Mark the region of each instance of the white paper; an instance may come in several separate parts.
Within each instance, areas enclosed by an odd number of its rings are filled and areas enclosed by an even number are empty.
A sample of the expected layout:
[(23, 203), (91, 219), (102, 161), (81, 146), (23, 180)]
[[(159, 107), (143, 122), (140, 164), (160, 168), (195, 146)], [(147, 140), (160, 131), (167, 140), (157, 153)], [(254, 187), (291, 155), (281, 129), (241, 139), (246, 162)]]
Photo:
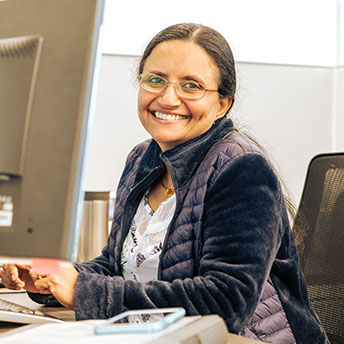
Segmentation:
[(14, 207), (11, 196), (8, 196), (0, 195), (0, 226), (5, 227), (10, 227), (12, 226), (13, 214), (13, 209)]

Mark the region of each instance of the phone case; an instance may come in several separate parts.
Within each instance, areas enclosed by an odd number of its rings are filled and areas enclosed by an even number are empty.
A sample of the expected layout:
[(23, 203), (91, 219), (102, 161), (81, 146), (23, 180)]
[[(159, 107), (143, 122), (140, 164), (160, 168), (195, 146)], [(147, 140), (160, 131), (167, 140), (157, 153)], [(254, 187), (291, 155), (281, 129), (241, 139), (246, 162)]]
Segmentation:
[[(181, 318), (185, 315), (185, 309), (180, 307), (173, 308), (148, 309), (127, 311), (118, 315), (108, 319), (104, 322), (96, 326), (94, 330), (96, 334), (103, 335), (101, 334), (132, 333), (148, 333), (161, 331)], [(170, 313), (159, 320), (155, 322), (144, 323), (140, 324), (135, 323), (131, 324), (113, 324), (114, 322), (124, 318), (128, 316), (134, 315), (153, 314), (158, 314), (161, 313)]]

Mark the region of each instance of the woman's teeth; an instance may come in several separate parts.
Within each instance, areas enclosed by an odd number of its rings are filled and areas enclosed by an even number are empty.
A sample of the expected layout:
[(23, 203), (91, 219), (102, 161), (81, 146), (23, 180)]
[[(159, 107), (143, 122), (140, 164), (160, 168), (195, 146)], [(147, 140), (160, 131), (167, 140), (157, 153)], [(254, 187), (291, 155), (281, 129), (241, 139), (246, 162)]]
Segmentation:
[(183, 119), (184, 116), (176, 115), (172, 115), (159, 112), (154, 112), (155, 117), (159, 119), (169, 120), (173, 121), (174, 120), (178, 120)]

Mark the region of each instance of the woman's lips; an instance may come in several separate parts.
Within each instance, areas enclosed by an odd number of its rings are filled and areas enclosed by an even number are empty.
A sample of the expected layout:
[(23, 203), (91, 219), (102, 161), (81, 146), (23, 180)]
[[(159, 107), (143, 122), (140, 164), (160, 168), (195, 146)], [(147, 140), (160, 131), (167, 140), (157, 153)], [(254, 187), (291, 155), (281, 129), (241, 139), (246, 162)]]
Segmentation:
[(186, 119), (189, 116), (179, 115), (181, 114), (176, 114), (166, 113), (158, 111), (151, 111), (151, 112), (155, 118), (162, 119), (162, 120), (175, 121)]

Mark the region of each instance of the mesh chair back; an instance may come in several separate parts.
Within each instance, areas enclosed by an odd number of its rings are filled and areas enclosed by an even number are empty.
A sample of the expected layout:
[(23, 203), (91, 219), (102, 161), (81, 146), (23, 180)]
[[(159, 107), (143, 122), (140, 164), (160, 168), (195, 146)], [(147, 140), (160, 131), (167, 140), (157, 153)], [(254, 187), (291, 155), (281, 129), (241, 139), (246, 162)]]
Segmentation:
[(344, 344), (344, 153), (318, 155), (312, 159), (309, 166), (299, 208), (296, 217), (294, 226), (303, 232), (303, 246), (299, 247), (301, 264), (307, 284), (310, 299), (332, 344)]

